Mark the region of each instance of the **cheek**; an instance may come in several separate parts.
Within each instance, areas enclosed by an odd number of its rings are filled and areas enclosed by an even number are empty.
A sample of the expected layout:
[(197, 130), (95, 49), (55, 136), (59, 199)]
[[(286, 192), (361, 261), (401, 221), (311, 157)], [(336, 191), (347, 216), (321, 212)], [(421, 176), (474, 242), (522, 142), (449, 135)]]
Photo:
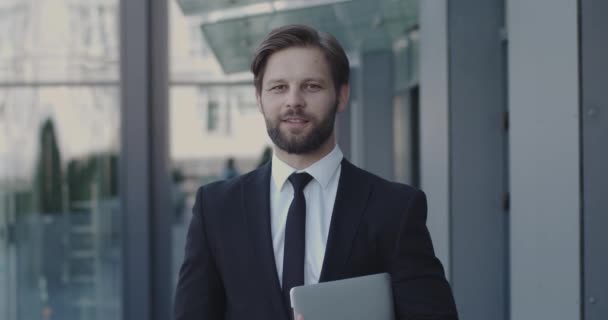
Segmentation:
[(265, 105), (264, 104), (263, 118), (264, 116), (265, 121), (270, 121), (271, 123), (278, 124), (280, 119), (281, 113), (279, 108), (272, 107)]
[(266, 110), (278, 110), (282, 104), (283, 99), (281, 97), (274, 95), (268, 95), (262, 97), (262, 104)]
[(323, 96), (321, 97), (316, 97), (315, 99), (311, 99), (308, 104), (309, 107), (311, 107), (309, 110), (318, 116), (324, 116), (330, 113), (333, 109), (335, 104), (335, 100), (331, 97)]

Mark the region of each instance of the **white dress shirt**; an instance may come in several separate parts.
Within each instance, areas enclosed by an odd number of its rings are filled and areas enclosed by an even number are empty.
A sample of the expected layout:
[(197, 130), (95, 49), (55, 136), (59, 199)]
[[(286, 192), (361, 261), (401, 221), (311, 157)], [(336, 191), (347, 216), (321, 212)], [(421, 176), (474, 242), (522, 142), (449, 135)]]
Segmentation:
[(337, 144), (332, 151), (324, 157), (304, 170), (296, 170), (273, 155), (272, 162), (272, 176), (270, 184), (271, 231), (276, 265), (279, 280), (282, 286), (282, 277), (286, 221), (289, 208), (293, 198), (294, 189), (288, 179), (293, 172), (308, 172), (313, 178), (303, 190), (306, 201), (305, 258), (304, 279), (305, 284), (311, 284), (318, 283), (323, 263), (331, 219), (341, 171), (341, 162), (344, 156)]

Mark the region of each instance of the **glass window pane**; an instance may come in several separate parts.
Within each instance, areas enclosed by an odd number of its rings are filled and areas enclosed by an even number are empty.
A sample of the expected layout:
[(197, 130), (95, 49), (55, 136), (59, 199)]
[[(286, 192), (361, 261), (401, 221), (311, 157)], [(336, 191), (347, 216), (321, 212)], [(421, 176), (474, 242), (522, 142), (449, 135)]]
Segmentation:
[(22, 87), (0, 88), (0, 318), (9, 320), (22, 319), (121, 319), (121, 215), (118, 191), (118, 161), (120, 146), (120, 121), (119, 90), (117, 86), (59, 87)]
[[(256, 105), (254, 88), (248, 85), (203, 87), (191, 85), (187, 86), (172, 86), (170, 93), (170, 141), (173, 176), (173, 195), (175, 215), (175, 223), (173, 227), (173, 273), (175, 282), (183, 256), (185, 237), (196, 190), (200, 185), (250, 171), (255, 168), (262, 162), (264, 149), (271, 143), (266, 133), (265, 125)], [(216, 127), (209, 126), (211, 113), (208, 107), (215, 103), (214, 119)], [(229, 159), (234, 159), (234, 168), (228, 165)]]
[(78, 0), (0, 0), (0, 319), (121, 319), (121, 256), (120, 211), (118, 195), (118, 157), (120, 145), (119, 54), (119, 0), (82, 1)]
[(119, 81), (119, 59), (118, 0), (77, 1), (73, 0), (43, 0), (33, 1), (11, 0), (0, 0), (0, 83), (51, 81)]
[(225, 74), (216, 57), (216, 53), (213, 52), (207, 43), (202, 31), (201, 25), (196, 22), (196, 17), (187, 17), (178, 4), (178, 1), (169, 1), (169, 7), (170, 21), (169, 30), (170, 34), (169, 38), (170, 66), (170, 80), (174, 82), (179, 81), (207, 81), (243, 80), (248, 81), (252, 78), (247, 69), (233, 74)]

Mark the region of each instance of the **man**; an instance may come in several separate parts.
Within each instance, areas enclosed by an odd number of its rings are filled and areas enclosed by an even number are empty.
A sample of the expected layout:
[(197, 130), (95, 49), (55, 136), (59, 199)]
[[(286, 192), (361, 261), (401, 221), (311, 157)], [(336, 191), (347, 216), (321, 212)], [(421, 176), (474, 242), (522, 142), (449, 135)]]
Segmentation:
[(258, 107), (265, 120), (268, 133), (274, 144), (274, 154), (271, 162), (243, 176), (205, 186), (199, 189), (188, 234), (185, 257), (180, 273), (176, 294), (175, 315), (177, 320), (212, 319), (273, 319), (286, 320), (292, 318), (288, 293), (294, 286), (387, 272), (391, 275), (397, 319), (457, 319), (451, 291), (440, 263), (435, 256), (426, 226), (426, 199), (424, 193), (409, 186), (389, 182), (356, 167), (345, 159), (336, 143), (334, 124), (336, 114), (345, 110), (349, 95), (349, 63), (344, 51), (333, 37), (306, 26), (290, 25), (273, 30), (262, 42), (256, 52), (251, 67), (254, 77)]

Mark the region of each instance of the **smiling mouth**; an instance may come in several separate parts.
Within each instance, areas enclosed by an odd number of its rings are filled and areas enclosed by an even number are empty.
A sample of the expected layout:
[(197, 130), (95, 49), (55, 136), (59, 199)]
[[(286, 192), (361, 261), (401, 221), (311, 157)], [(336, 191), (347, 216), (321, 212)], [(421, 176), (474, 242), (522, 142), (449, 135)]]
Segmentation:
[(308, 127), (309, 121), (305, 119), (299, 118), (286, 118), (288, 119), (283, 119), (282, 122), (285, 128), (286, 129), (293, 133), (299, 133), (303, 130)]
[(304, 119), (298, 118), (289, 118), (281, 120), (284, 122), (296, 124), (304, 124), (309, 122), (309, 121)]

